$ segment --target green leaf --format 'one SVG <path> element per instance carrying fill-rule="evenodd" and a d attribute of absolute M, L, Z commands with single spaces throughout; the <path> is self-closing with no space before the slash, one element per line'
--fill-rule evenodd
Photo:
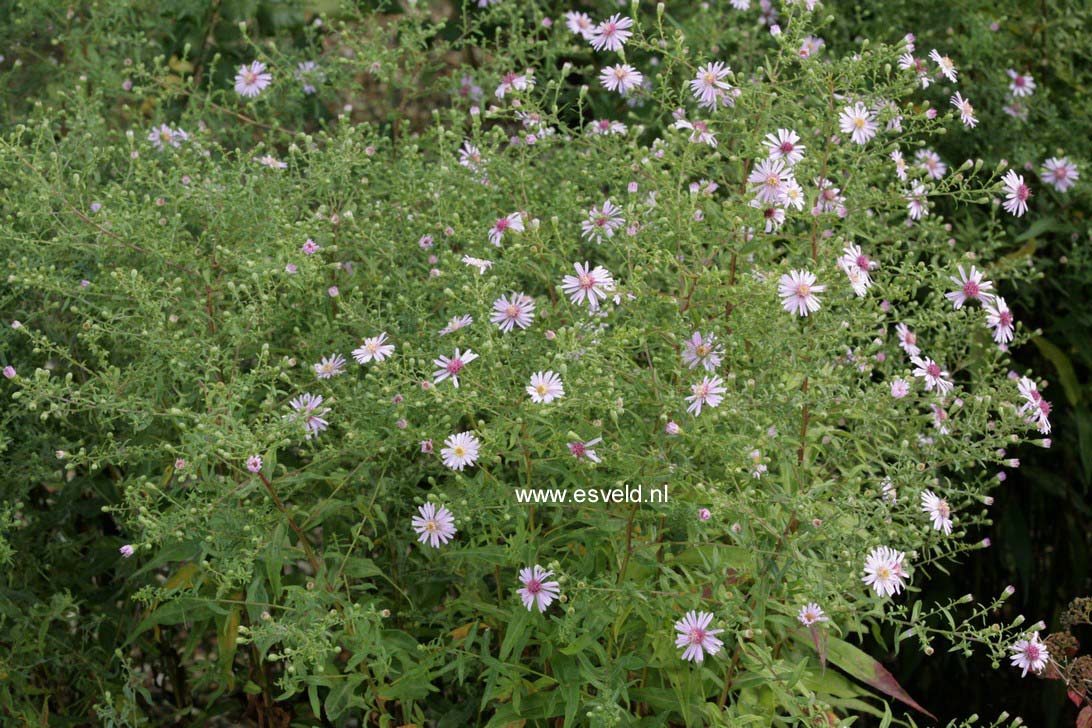
<path fill-rule="evenodd" d="M 1064 352 L 1051 342 L 1041 335 L 1032 339 L 1044 357 L 1051 361 L 1058 373 L 1059 379 L 1069 403 L 1074 406 L 1080 402 L 1082 391 L 1071 360 Z"/>

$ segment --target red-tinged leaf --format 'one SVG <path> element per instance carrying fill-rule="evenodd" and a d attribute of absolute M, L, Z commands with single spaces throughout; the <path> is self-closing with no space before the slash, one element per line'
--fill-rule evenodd
<path fill-rule="evenodd" d="M 920 712 L 936 720 L 935 716 L 915 701 L 880 663 L 858 648 L 837 638 L 828 638 L 827 656 L 831 663 L 858 679 L 879 691 L 902 702 Z"/>
<path fill-rule="evenodd" d="M 1092 706 L 1087 706 L 1082 709 L 1077 718 L 1076 723 L 1076 728 L 1092 728 Z"/>
<path fill-rule="evenodd" d="M 1076 707 L 1080 708 L 1084 701 L 1082 697 L 1077 693 L 1071 690 L 1067 690 L 1067 697 L 1074 703 Z"/>

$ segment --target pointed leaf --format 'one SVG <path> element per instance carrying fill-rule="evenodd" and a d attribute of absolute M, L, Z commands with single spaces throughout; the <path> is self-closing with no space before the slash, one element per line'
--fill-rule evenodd
<path fill-rule="evenodd" d="M 934 715 L 919 704 L 902 688 L 889 671 L 873 658 L 853 645 L 833 637 L 828 637 L 827 656 L 830 662 L 849 674 L 874 688 L 935 719 Z"/>

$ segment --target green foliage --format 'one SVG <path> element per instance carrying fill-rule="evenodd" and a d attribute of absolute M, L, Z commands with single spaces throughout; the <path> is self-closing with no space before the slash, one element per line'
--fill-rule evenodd
<path fill-rule="evenodd" d="M 635 36 L 620 54 L 598 53 L 563 28 L 562 8 L 507 1 L 485 9 L 228 3 L 11 5 L 0 77 L 7 119 L 0 128 L 0 204 L 6 278 L 0 293 L 0 363 L 18 372 L 0 383 L 8 405 L 0 415 L 1 710 L 17 724 L 141 725 L 222 720 L 276 724 L 685 725 L 910 724 L 932 706 L 866 649 L 977 652 L 999 666 L 1029 626 L 998 597 L 921 599 L 922 587 L 953 564 L 978 558 L 994 523 L 990 495 L 1019 442 L 1044 443 L 1025 417 L 1009 352 L 996 346 L 977 303 L 956 310 L 944 297 L 959 266 L 977 265 L 1004 296 L 1027 296 L 1056 271 L 1035 246 L 1071 233 L 1073 269 L 1087 265 L 1086 188 L 1061 196 L 1037 185 L 1030 214 L 1017 222 L 996 202 L 1007 166 L 1062 153 L 1064 118 L 1087 104 L 1079 65 L 1053 62 L 1025 123 L 1001 114 L 1007 78 L 992 55 L 1031 21 L 1012 17 L 999 37 L 984 27 L 920 38 L 953 56 L 988 132 L 963 129 L 944 80 L 925 90 L 897 64 L 906 42 L 889 30 L 900 18 L 782 8 L 780 36 L 734 9 L 635 7 Z M 808 151 L 795 170 L 808 204 L 771 231 L 747 181 L 771 131 L 797 129 Z M 926 184 L 930 213 L 912 223 L 890 153 L 938 149 L 950 173 Z M 723 348 L 724 401 L 688 415 L 686 398 L 706 373 L 681 359 L 692 333 L 714 334 Z M 915 380 L 894 330 L 907 323 L 925 353 L 950 370 L 955 390 L 945 399 L 915 383 L 905 399 L 890 395 L 895 379 Z M 1012 347 L 1041 351 L 1071 405 L 1089 399 L 1071 348 L 1020 324 Z M 725 649 L 697 664 L 680 661 L 673 626 L 688 610 L 711 612 Z M 728 59 L 739 98 L 714 113 L 696 109 L 687 84 L 701 64 Z M 525 503 L 527 489 L 606 490 L 667 488 L 667 503 Z M 906 553 L 907 592 L 883 598 L 861 583 L 866 555 L 881 544 Z M 609 269 L 618 285 L 599 310 L 569 300 L 561 281 L 584 261 Z M 385 331 L 396 348 L 392 357 L 317 379 L 314 365 Z M 800 268 L 817 275 L 823 307 L 803 319 L 781 309 L 778 278 Z M 562 596 L 546 612 L 526 609 L 516 594 L 520 570 L 537 563 L 554 572 Z M 449 507 L 459 533 L 439 550 L 418 542 L 410 521 L 425 502 Z M 534 323 L 505 333 L 488 321 L 496 299 L 516 290 L 535 299 Z M 839 112 L 858 99 L 877 109 L 877 138 L 853 145 L 839 129 Z M 625 100 L 599 85 L 599 70 L 624 58 L 652 82 Z M 856 295 L 837 259 L 854 244 L 880 264 L 865 296 Z M 477 462 L 456 473 L 438 455 L 446 437 L 470 431 L 483 443 Z M 257 58 L 270 67 L 274 84 L 251 101 L 232 90 L 236 67 Z M 582 235 L 581 222 L 609 198 L 626 224 L 599 244 Z M 291 403 L 305 393 L 321 394 L 329 429 L 309 433 Z M 926 489 L 945 498 L 955 517 L 951 535 L 934 529 L 919 503 Z M 539 405 L 525 393 L 530 375 L 558 372 L 565 396 Z M 435 359 L 456 349 L 478 353 L 453 382 L 434 381 Z M 808 214 L 822 178 L 839 188 L 846 210 Z M 1051 27 L 1062 59 L 1088 37 L 1080 24 Z M 716 132 L 716 149 L 676 127 L 676 108 Z M 534 87 L 493 95 L 505 74 L 534 69 Z M 490 245 L 490 227 L 515 212 L 525 227 Z M 292 76 L 299 62 L 322 66 L 314 94 Z M 831 620 L 803 627 L 796 615 L 807 602 L 819 603 Z M 597 439 L 600 463 L 574 457 L 568 445 Z M 596 119 L 624 121 L 626 134 L 592 134 Z M 159 125 L 184 131 L 186 139 L 156 145 Z M 808 59 L 798 49 L 821 33 L 827 46 Z M 461 165 L 459 149 L 469 143 L 483 160 Z M 1087 149 L 1064 149 L 1083 166 Z"/>

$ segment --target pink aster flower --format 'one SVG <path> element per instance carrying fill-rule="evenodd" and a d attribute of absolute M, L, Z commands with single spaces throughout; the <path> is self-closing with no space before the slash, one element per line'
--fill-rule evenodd
<path fill-rule="evenodd" d="M 563 278 L 562 289 L 569 296 L 572 303 L 579 304 L 587 302 L 592 311 L 598 310 L 599 302 L 607 298 L 607 293 L 615 289 L 615 283 L 609 271 L 600 266 L 591 269 L 587 260 L 582 266 L 578 263 L 573 264 L 577 276 L 567 275 Z"/>
<path fill-rule="evenodd" d="M 924 380 L 926 392 L 935 389 L 938 395 L 943 396 L 953 389 L 954 385 L 949 378 L 949 373 L 938 364 L 928 357 L 911 356 L 911 361 L 915 368 L 912 374 Z"/>
<path fill-rule="evenodd" d="M 945 76 L 951 83 L 957 83 L 957 76 L 958 72 L 952 59 L 946 55 L 942 56 L 936 49 L 932 49 L 928 57 L 937 64 L 939 73 Z"/>
<path fill-rule="evenodd" d="M 841 193 L 841 189 L 835 186 L 833 182 L 828 179 L 822 178 L 815 178 L 814 183 L 818 189 L 817 201 L 814 212 L 821 213 L 826 213 L 833 212 L 839 215 L 844 209 L 845 198 Z"/>
<path fill-rule="evenodd" d="M 464 255 L 461 260 L 466 265 L 477 268 L 479 275 L 482 275 L 494 265 L 493 261 L 474 257 L 468 255 Z"/>
<path fill-rule="evenodd" d="M 867 556 L 864 568 L 865 575 L 861 580 L 866 584 L 872 587 L 878 596 L 890 596 L 900 593 L 905 586 L 903 562 L 906 554 L 886 546 L 882 546 L 873 549 Z"/>
<path fill-rule="evenodd" d="M 993 339 L 999 344 L 1006 344 L 1014 339 L 1014 318 L 1004 299 L 999 296 L 994 296 L 992 301 L 984 303 L 983 308 L 987 316 L 987 326 L 993 330 Z"/>
<path fill-rule="evenodd" d="M 1012 665 L 1023 670 L 1021 677 L 1025 677 L 1029 670 L 1037 674 L 1041 673 L 1051 659 L 1047 646 L 1039 640 L 1039 631 L 1033 632 L 1030 639 L 1022 639 L 1017 641 L 1008 649 L 1015 653 L 1009 656 Z"/>
<path fill-rule="evenodd" d="M 336 354 L 330 357 L 323 357 L 320 362 L 313 365 L 316 375 L 320 379 L 329 379 L 343 373 L 346 361 L 341 354 Z"/>
<path fill-rule="evenodd" d="M 582 222 L 582 237 L 594 241 L 598 244 L 602 243 L 604 237 L 609 238 L 613 237 L 615 231 L 624 226 L 625 222 L 620 209 L 607 199 L 600 208 L 593 207 L 588 213 L 587 219 Z"/>
<path fill-rule="evenodd" d="M 807 271 L 799 270 L 793 270 L 788 274 L 782 275 L 779 280 L 779 295 L 782 299 L 783 308 L 790 313 L 795 313 L 800 316 L 806 316 L 820 309 L 821 303 L 815 294 L 826 290 L 824 285 L 817 285 L 815 275 Z"/>
<path fill-rule="evenodd" d="M 859 246 L 851 243 L 843 249 L 843 255 L 838 258 L 837 263 L 846 273 L 850 280 L 852 288 L 857 296 L 864 296 L 872 285 L 870 271 L 878 267 L 877 263 L 864 254 Z"/>
<path fill-rule="evenodd" d="M 459 164 L 473 171 L 477 171 L 483 164 L 483 157 L 479 148 L 471 143 L 467 139 L 463 144 L 459 151 Z"/>
<path fill-rule="evenodd" d="M 449 358 L 445 356 L 441 356 L 433 361 L 433 364 L 439 368 L 433 373 L 434 383 L 437 384 L 446 379 L 450 378 L 455 387 L 459 386 L 458 376 L 462 368 L 467 364 L 479 357 L 469 349 L 464 353 L 460 354 L 460 349 L 456 348 L 453 356 Z"/>
<path fill-rule="evenodd" d="M 594 28 L 590 42 L 593 48 L 597 51 L 609 50 L 616 51 L 620 49 L 633 34 L 629 29 L 634 24 L 632 19 L 615 14 Z"/>
<path fill-rule="evenodd" d="M 571 454 L 578 460 L 587 459 L 599 464 L 602 461 L 591 447 L 601 442 L 602 438 L 598 437 L 586 442 L 575 441 L 566 444 Z"/>
<path fill-rule="evenodd" d="M 584 40 L 589 41 L 593 38 L 595 26 L 594 24 L 586 13 L 574 11 L 569 11 L 564 14 L 566 26 L 571 33 L 581 36 Z"/>
<path fill-rule="evenodd" d="M 954 309 L 959 310 L 968 299 L 976 299 L 982 302 L 987 302 L 993 298 L 993 294 L 988 292 L 993 289 L 993 282 L 983 279 L 983 274 L 972 265 L 968 276 L 960 264 L 958 267 L 959 277 L 950 276 L 950 280 L 957 286 L 956 290 L 946 293 L 945 298 L 953 303 Z"/>
<path fill-rule="evenodd" d="M 763 159 L 758 161 L 748 177 L 748 182 L 755 186 L 752 190 L 756 195 L 756 199 L 760 202 L 767 205 L 774 205 L 779 204 L 782 197 L 783 184 L 792 177 L 791 169 L 786 169 L 785 162 L 780 159 Z"/>
<path fill-rule="evenodd" d="M 904 181 L 907 179 L 907 166 L 902 154 L 898 149 L 891 152 L 890 157 L 896 165 L 896 175 L 899 180 Z"/>
<path fill-rule="evenodd" d="M 379 336 L 370 338 L 365 338 L 362 346 L 352 351 L 351 353 L 354 359 L 361 365 L 374 361 L 378 363 L 383 361 L 393 353 L 395 345 L 387 343 L 387 332 L 382 332 Z"/>
<path fill-rule="evenodd" d="M 320 246 L 311 239 L 309 237 L 301 247 L 301 251 L 306 255 L 312 255 L 320 249 Z"/>
<path fill-rule="evenodd" d="M 931 179 L 938 180 L 944 177 L 947 171 L 947 166 L 936 152 L 931 149 L 920 149 L 915 154 L 915 158 L 919 167 L 928 174 Z"/>
<path fill-rule="evenodd" d="M 906 396 L 909 392 L 909 385 L 904 379 L 897 379 L 892 382 L 890 389 L 891 396 L 896 399 L 900 399 Z"/>
<path fill-rule="evenodd" d="M 449 320 L 443 329 L 439 330 L 438 334 L 444 336 L 466 327 L 472 324 L 474 319 L 471 315 L 458 315 Z"/>
<path fill-rule="evenodd" d="M 875 118 L 875 114 L 858 101 L 852 107 L 848 106 L 844 107 L 839 118 L 841 132 L 851 135 L 851 139 L 854 144 L 863 145 L 874 137 L 878 128 Z"/>
<path fill-rule="evenodd" d="M 684 351 L 682 355 L 683 360 L 691 370 L 700 365 L 706 370 L 712 372 L 720 365 L 724 351 L 723 346 L 717 344 L 715 334 L 710 334 L 704 337 L 700 332 L 694 332 L 690 338 L 684 342 Z"/>
<path fill-rule="evenodd" d="M 815 603 L 810 602 L 801 608 L 798 614 L 798 620 L 805 626 L 809 627 L 817 623 L 829 621 L 829 618 L 825 615 L 823 610 Z"/>
<path fill-rule="evenodd" d="M 411 523 L 413 530 L 418 534 L 418 541 L 422 544 L 426 543 L 433 548 L 439 548 L 441 544 L 447 544 L 457 531 L 452 513 L 442 504 L 437 508 L 432 502 L 426 502 L 418 508 L 419 515 L 412 518 Z"/>
<path fill-rule="evenodd" d="M 519 578 L 523 588 L 516 590 L 524 606 L 531 612 L 536 605 L 540 613 L 544 613 L 549 606 L 560 594 L 559 581 L 546 581 L 547 578 L 553 575 L 553 571 L 545 570 L 536 564 L 532 567 L 525 568 L 520 571 Z"/>
<path fill-rule="evenodd" d="M 904 198 L 907 203 L 908 216 L 912 220 L 918 220 L 922 217 L 928 215 L 930 209 L 929 205 L 927 188 L 919 181 L 915 180 L 912 184 L 912 188 L 904 193 Z"/>
<path fill-rule="evenodd" d="M 700 521 L 706 521 L 710 520 L 712 516 L 711 511 L 707 508 L 700 508 L 698 511 L 698 517 Z"/>
<path fill-rule="evenodd" d="M 1023 175 L 1017 175 L 1015 171 L 1009 170 L 1002 179 L 1006 200 L 1003 204 L 1004 209 L 1011 214 L 1018 217 L 1022 216 L 1027 210 L 1027 200 L 1031 195 L 1030 189 L 1024 182 Z"/>
<path fill-rule="evenodd" d="M 690 402 L 686 410 L 696 417 L 700 415 L 703 405 L 714 409 L 723 401 L 723 394 L 727 391 L 723 384 L 723 380 L 717 376 L 710 377 L 706 376 L 701 382 L 691 385 L 692 394 L 685 399 Z"/>
<path fill-rule="evenodd" d="M 1033 94 L 1036 87 L 1033 77 L 1029 74 L 1020 74 L 1012 69 L 1007 69 L 1006 72 L 1010 79 L 1009 89 L 1013 97 L 1018 98 L 1029 96 Z"/>
<path fill-rule="evenodd" d="M 529 70 L 526 74 L 519 74 L 514 72 L 510 72 L 504 75 L 501 82 L 495 91 L 495 96 L 501 100 L 509 93 L 513 91 L 524 91 L 534 86 L 534 80 Z"/>
<path fill-rule="evenodd" d="M 3 368 L 2 373 L 5 378 L 10 380 L 15 378 L 17 375 L 16 369 L 12 366 L 8 365 Z"/>
<path fill-rule="evenodd" d="M 793 166 L 803 159 L 806 147 L 800 143 L 800 138 L 794 130 L 778 129 L 776 134 L 767 134 L 762 144 L 768 149 L 770 159 L 784 160 L 788 165 Z"/>
<path fill-rule="evenodd" d="M 134 547 L 130 544 L 125 544 L 119 548 L 119 551 L 122 556 L 127 559 L 132 557 L 134 555 L 135 551 Z"/>
<path fill-rule="evenodd" d="M 714 62 L 698 68 L 694 79 L 690 81 L 689 85 L 700 107 L 716 110 L 718 103 L 725 101 L 729 104 L 735 103 L 730 93 L 732 86 L 723 80 L 732 70 L 721 62 Z"/>
<path fill-rule="evenodd" d="M 324 400 L 323 396 L 306 393 L 291 400 L 289 404 L 296 412 L 288 416 L 289 420 L 294 420 L 301 416 L 304 420 L 306 432 L 305 438 L 309 439 L 328 428 L 328 422 L 323 416 L 331 410 L 327 408 L 320 408 Z"/>
<path fill-rule="evenodd" d="M 969 128 L 974 128 L 977 124 L 977 120 L 974 114 L 974 109 L 969 100 L 963 98 L 959 92 L 951 97 L 950 102 L 960 113 L 962 123 Z"/>
<path fill-rule="evenodd" d="M 509 297 L 503 296 L 494 301 L 493 306 L 494 312 L 491 316 L 491 322 L 498 326 L 504 333 L 509 333 L 517 326 L 522 329 L 527 329 L 533 321 L 535 314 L 535 304 L 533 298 L 522 293 L 512 293 Z"/>
<path fill-rule="evenodd" d="M 604 135 L 625 135 L 627 132 L 627 126 L 621 122 L 608 119 L 599 119 L 589 124 L 587 130 L 589 134 Z"/>
<path fill-rule="evenodd" d="M 707 122 L 697 121 L 691 122 L 685 119 L 678 119 L 674 125 L 676 129 L 687 129 L 692 132 L 689 138 L 690 143 L 704 143 L 711 147 L 717 147 L 717 141 L 714 133 L 709 128 Z"/>
<path fill-rule="evenodd" d="M 1021 395 L 1025 400 L 1025 404 L 1020 407 L 1021 414 L 1031 412 L 1027 421 L 1036 423 L 1040 432 L 1044 434 L 1049 434 L 1051 430 L 1049 415 L 1052 408 L 1050 403 L 1041 396 L 1034 381 L 1026 377 L 1021 377 L 1018 382 L 1018 389 Z"/>
<path fill-rule="evenodd" d="M 269 86 L 272 80 L 271 74 L 267 73 L 265 64 L 256 60 L 247 65 L 240 66 L 235 78 L 235 91 L 242 96 L 250 98 L 256 97 Z"/>
<path fill-rule="evenodd" d="M 618 64 L 603 68 L 600 74 L 601 85 L 609 91 L 616 91 L 624 95 L 629 93 L 632 89 L 641 85 L 644 79 L 644 75 L 628 64 Z"/>
<path fill-rule="evenodd" d="M 896 327 L 896 331 L 899 341 L 899 345 L 909 356 L 916 356 L 920 353 L 920 349 L 917 345 L 917 335 L 912 331 L 903 323 L 899 323 Z"/>
<path fill-rule="evenodd" d="M 713 617 L 713 613 L 689 611 L 684 618 L 680 620 L 674 625 L 675 630 L 679 633 L 676 637 L 676 648 L 685 648 L 681 656 L 684 661 L 703 662 L 706 653 L 713 655 L 720 651 L 724 643 L 713 635 L 721 633 L 723 629 L 708 629 Z"/>
<path fill-rule="evenodd" d="M 913 70 L 917 75 L 919 81 L 923 89 L 928 88 L 931 84 L 933 80 L 928 71 L 925 59 L 916 57 L 910 52 L 906 52 L 899 57 L 899 68 L 903 70 Z"/>
<path fill-rule="evenodd" d="M 1060 158 L 1052 157 L 1045 161 L 1041 170 L 1041 178 L 1044 183 L 1052 185 L 1059 193 L 1064 193 L 1072 186 L 1079 177 L 1078 167 L 1064 156 Z"/>
<path fill-rule="evenodd" d="M 298 64 L 293 77 L 301 84 L 303 92 L 308 95 L 316 93 L 318 84 L 325 82 L 326 78 L 325 73 L 315 61 L 303 61 Z"/>
<path fill-rule="evenodd" d="M 951 510 L 947 501 L 939 497 L 930 490 L 925 490 L 921 495 L 921 511 L 930 516 L 934 529 L 950 536 L 952 528 Z"/>
<path fill-rule="evenodd" d="M 252 455 L 247 459 L 246 464 L 247 470 L 253 473 L 260 473 L 263 466 L 263 462 L 261 457 L 257 455 Z"/>
<path fill-rule="evenodd" d="M 515 212 L 504 217 L 497 219 L 491 228 L 489 234 L 489 240 L 495 247 L 500 247 L 504 233 L 509 230 L 520 233 L 525 230 L 522 216 L 519 212 Z"/>
<path fill-rule="evenodd" d="M 444 465 L 454 470 L 461 471 L 467 466 L 473 466 L 478 458 L 480 447 L 480 442 L 472 432 L 462 432 L 448 437 L 445 441 L 445 447 L 441 449 L 441 455 Z"/>
<path fill-rule="evenodd" d="M 548 404 L 564 396 L 564 389 L 562 381 L 559 375 L 552 371 L 544 372 L 540 371 L 531 376 L 530 383 L 526 388 L 527 393 L 531 396 L 532 402 Z"/>

